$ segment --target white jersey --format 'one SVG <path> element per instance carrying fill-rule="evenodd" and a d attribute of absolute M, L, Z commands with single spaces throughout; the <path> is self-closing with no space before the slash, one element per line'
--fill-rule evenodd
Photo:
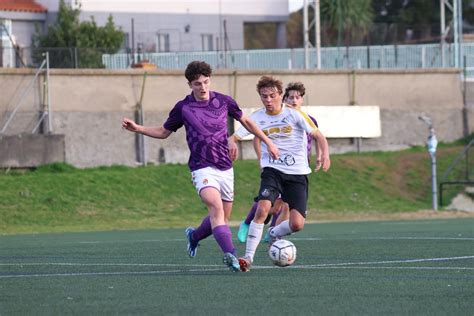
<path fill-rule="evenodd" d="M 268 167 L 274 168 L 286 174 L 307 174 L 312 173 L 308 163 L 307 135 L 318 129 L 306 113 L 300 111 L 283 105 L 281 112 L 274 115 L 267 114 L 265 107 L 254 112 L 249 116 L 265 134 L 271 139 L 275 146 L 279 149 L 280 155 L 279 159 L 275 160 L 269 154 L 266 144 L 261 143 L 262 148 L 260 164 L 261 168 Z M 241 139 L 250 134 L 244 127 L 240 127 L 234 134 L 237 138 Z"/>

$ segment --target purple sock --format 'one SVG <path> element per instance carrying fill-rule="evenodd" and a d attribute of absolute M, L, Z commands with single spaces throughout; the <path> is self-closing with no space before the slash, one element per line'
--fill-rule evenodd
<path fill-rule="evenodd" d="M 231 252 L 234 256 L 235 254 L 235 248 L 232 241 L 232 233 L 228 225 L 220 225 L 220 226 L 216 226 L 212 231 L 213 235 L 221 249 L 224 253 Z"/>
<path fill-rule="evenodd" d="M 254 203 L 245 220 L 245 223 L 248 225 L 250 225 L 251 221 L 253 220 L 256 213 L 258 202 L 254 202 Z"/>
<path fill-rule="evenodd" d="M 206 238 L 212 234 L 212 229 L 209 216 L 208 216 L 204 218 L 199 227 L 196 228 L 192 235 L 192 239 L 197 242 Z"/>
<path fill-rule="evenodd" d="M 279 216 L 281 212 L 280 210 L 279 212 L 278 212 L 272 216 L 272 218 L 270 226 L 273 227 L 274 227 Z"/>

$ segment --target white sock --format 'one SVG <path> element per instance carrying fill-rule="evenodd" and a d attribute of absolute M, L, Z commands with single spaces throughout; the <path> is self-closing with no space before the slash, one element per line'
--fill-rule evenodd
<path fill-rule="evenodd" d="M 257 248 L 261 240 L 263 232 L 264 226 L 264 224 L 258 224 L 253 221 L 252 221 L 249 226 L 248 236 L 247 237 L 246 248 L 245 257 L 249 258 L 252 262 Z"/>
<path fill-rule="evenodd" d="M 273 228 L 270 232 L 270 235 L 273 237 L 280 237 L 284 236 L 289 235 L 293 232 L 290 227 L 289 220 L 285 220 L 278 225 Z"/>

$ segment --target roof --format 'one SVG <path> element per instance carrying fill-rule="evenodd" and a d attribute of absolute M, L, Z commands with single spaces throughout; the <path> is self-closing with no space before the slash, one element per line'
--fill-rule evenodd
<path fill-rule="evenodd" d="M 47 9 L 40 4 L 35 2 L 34 0 L 0 0 L 0 11 L 8 11 L 27 12 L 42 13 L 47 12 Z"/>

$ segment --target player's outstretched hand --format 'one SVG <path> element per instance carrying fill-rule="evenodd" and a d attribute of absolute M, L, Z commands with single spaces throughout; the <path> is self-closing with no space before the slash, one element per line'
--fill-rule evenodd
<path fill-rule="evenodd" d="M 317 158 L 315 171 L 319 171 L 322 168 L 323 171 L 326 172 L 330 169 L 331 163 L 330 158 L 328 157 L 324 158 L 324 157 L 320 158 Z"/>
<path fill-rule="evenodd" d="M 235 161 L 237 158 L 238 153 L 238 149 L 237 145 L 235 141 L 230 140 L 228 145 L 229 151 L 229 156 L 231 160 L 231 161 Z"/>
<path fill-rule="evenodd" d="M 127 118 L 124 118 L 122 122 L 122 128 L 123 128 L 132 132 L 138 132 L 138 125 L 133 121 Z"/>
<path fill-rule="evenodd" d="M 272 142 L 269 147 L 267 144 L 268 150 L 268 151 L 271 157 L 276 160 L 277 159 L 279 159 L 280 153 L 279 154 L 279 150 Z"/>

